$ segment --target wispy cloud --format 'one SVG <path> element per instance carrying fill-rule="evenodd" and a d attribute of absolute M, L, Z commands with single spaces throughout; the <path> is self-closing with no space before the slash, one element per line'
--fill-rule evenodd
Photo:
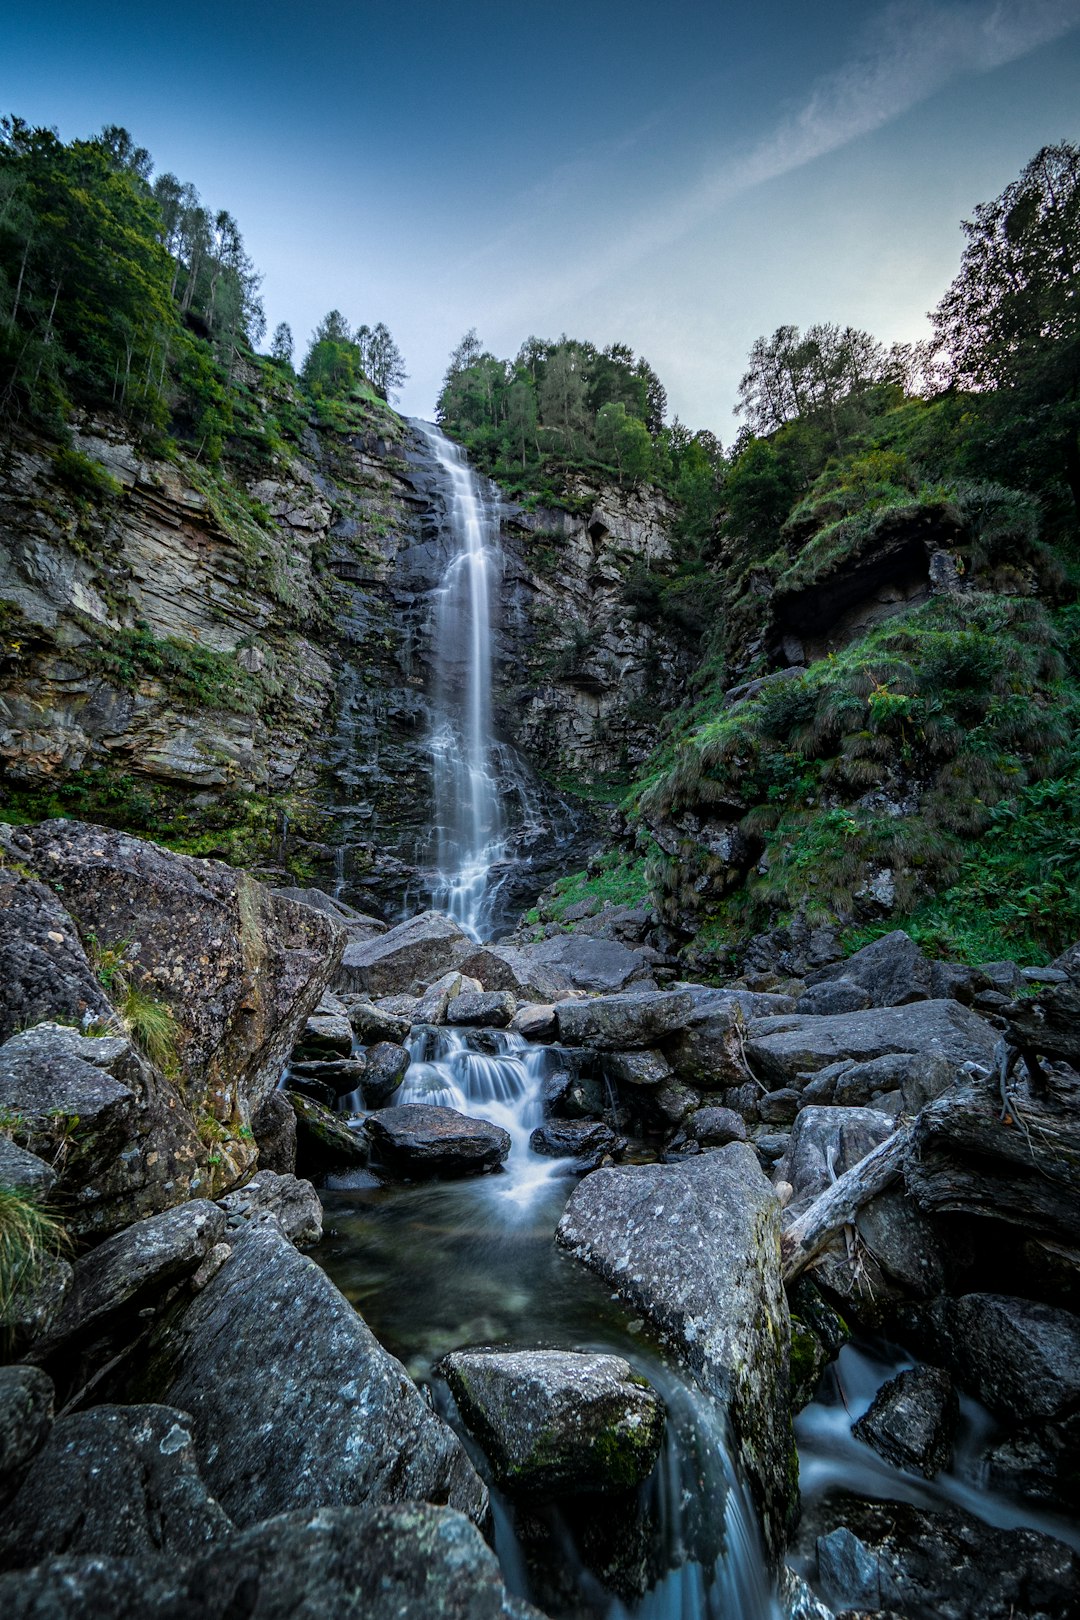
<path fill-rule="evenodd" d="M 729 200 L 876 131 L 962 77 L 990 72 L 1080 28 L 1080 0 L 938 0 L 899 0 L 874 15 L 848 61 L 813 85 L 803 101 L 781 117 L 775 128 L 748 150 L 721 154 L 693 184 L 627 221 L 623 229 L 607 233 L 602 249 L 577 257 L 572 269 L 544 275 L 526 287 L 517 282 L 513 296 L 487 312 L 492 326 L 543 318 L 545 310 L 559 316 L 579 298 L 645 256 L 675 242 L 714 215 Z M 547 194 L 553 207 L 560 191 L 554 183 Z"/>

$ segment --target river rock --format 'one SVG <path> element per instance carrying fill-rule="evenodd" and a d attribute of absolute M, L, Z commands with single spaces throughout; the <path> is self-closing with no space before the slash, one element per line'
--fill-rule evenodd
<path fill-rule="evenodd" d="M 687 1024 L 693 1010 L 692 1000 L 686 992 L 645 992 L 636 994 L 609 995 L 561 1002 L 555 1008 L 560 1041 L 566 1044 L 615 1052 L 654 1046 Z"/>
<path fill-rule="evenodd" d="M 307 1081 L 315 1081 L 328 1092 L 331 1100 L 347 1095 L 360 1088 L 366 1074 L 367 1065 L 365 1055 L 356 1057 L 294 1062 L 290 1064 L 288 1084 L 290 1088 L 303 1091 Z M 316 1100 L 321 1100 L 317 1093 L 307 1092 L 316 1095 Z"/>
<path fill-rule="evenodd" d="M 75 1261 L 73 1283 L 49 1336 L 48 1349 L 51 1353 L 60 1342 L 103 1331 L 121 1313 L 129 1317 L 145 1302 L 161 1294 L 170 1285 L 195 1272 L 205 1255 L 225 1232 L 225 1211 L 207 1200 L 195 1200 L 130 1225 Z"/>
<path fill-rule="evenodd" d="M 295 1113 L 297 1128 L 297 1167 L 318 1174 L 329 1167 L 366 1164 L 369 1150 L 366 1137 L 360 1130 L 352 1131 L 342 1116 L 331 1111 L 309 1097 L 290 1091 L 287 1095 Z"/>
<path fill-rule="evenodd" d="M 868 998 L 868 1003 L 878 1007 L 898 1006 L 932 998 L 932 965 L 912 939 L 903 930 L 895 930 L 860 949 L 846 960 L 821 967 L 808 974 L 809 996 L 818 988 L 842 984 L 863 990 Z M 805 1006 L 806 996 L 800 1001 L 800 1011 L 814 1010 Z M 847 1010 L 837 1007 L 836 1012 Z"/>
<path fill-rule="evenodd" d="M 557 1039 L 557 1025 L 554 1003 L 528 1003 L 517 1009 L 509 1027 L 512 1032 L 529 1041 L 548 1042 Z"/>
<path fill-rule="evenodd" d="M 720 1401 L 730 1415 L 738 1459 L 762 1513 L 768 1544 L 778 1550 L 795 1509 L 788 1385 L 789 1313 L 779 1273 L 780 1207 L 749 1146 L 739 1143 L 679 1162 L 598 1170 L 583 1180 L 571 1196 L 557 1232 L 558 1242 L 597 1272 L 670 1337 L 704 1389 Z"/>
<path fill-rule="evenodd" d="M 516 1015 L 517 1001 L 511 991 L 473 991 L 457 995 L 450 1003 L 447 1009 L 446 1021 L 451 1025 L 471 1027 L 505 1028 L 509 1026 Z"/>
<path fill-rule="evenodd" d="M 459 968 L 463 959 L 475 950 L 475 945 L 458 925 L 440 913 L 428 910 L 373 939 L 346 945 L 335 983 L 338 992 L 363 992 L 373 998 L 411 992 L 414 984 L 427 985 L 446 971 Z"/>
<path fill-rule="evenodd" d="M 679 1079 L 712 1090 L 738 1085 L 747 1079 L 743 1050 L 746 1015 L 742 998 L 736 995 L 701 995 L 691 992 L 692 1009 L 690 1017 L 672 1029 L 664 1043 L 664 1050 Z"/>
<path fill-rule="evenodd" d="M 1004 1295 L 970 1293 L 947 1303 L 946 1320 L 953 1365 L 961 1385 L 1010 1422 L 1057 1418 L 1080 1400 L 1080 1317 L 1050 1305 Z"/>
<path fill-rule="evenodd" d="M 574 1158 L 590 1169 L 596 1168 L 605 1156 L 615 1151 L 620 1143 L 616 1133 L 603 1123 L 591 1120 L 553 1119 L 533 1131 L 530 1137 L 530 1146 L 534 1152 L 549 1156 Z"/>
<path fill-rule="evenodd" d="M 407 1039 L 411 1025 L 411 1019 L 394 1014 L 366 1000 L 349 997 L 348 1013 L 350 1023 L 359 1041 L 365 1046 L 385 1042 L 400 1044 Z"/>
<path fill-rule="evenodd" d="M 819 1589 L 836 1610 L 879 1613 L 919 1620 L 930 1614 L 945 1620 L 1075 1620 L 1080 1579 L 1080 1559 L 1072 1549 L 1050 1537 L 1028 1529 L 1002 1530 L 953 1507 L 938 1506 L 932 1512 L 903 1503 L 863 1501 L 845 1496 L 830 1496 L 813 1515 L 807 1529 L 817 1532 L 815 1550 Z"/>
<path fill-rule="evenodd" d="M 0 1509 L 9 1500 L 20 1482 L 30 1461 L 46 1440 L 53 1422 L 54 1390 L 52 1382 L 44 1372 L 33 1366 L 2 1366 L 0 1370 Z"/>
<path fill-rule="evenodd" d="M 20 1147 L 6 1136 L 0 1135 L 0 1185 L 41 1198 L 49 1193 L 57 1179 L 55 1170 L 43 1159 Z"/>
<path fill-rule="evenodd" d="M 928 1299 L 941 1294 L 947 1283 L 947 1270 L 942 1239 L 937 1225 L 921 1211 L 902 1186 L 888 1188 L 864 1205 L 856 1214 L 855 1227 L 869 1253 L 891 1281 L 915 1299 Z"/>
<path fill-rule="evenodd" d="M 445 1024 L 449 1005 L 465 989 L 467 993 L 477 981 L 466 982 L 461 972 L 455 969 L 443 974 L 423 990 L 412 1016 L 412 1022 L 436 1026 Z"/>
<path fill-rule="evenodd" d="M 755 1075 L 776 1087 L 801 1083 L 801 1078 L 846 1058 L 864 1061 L 894 1053 L 937 1053 L 959 1069 L 970 1062 L 989 1070 L 993 1062 L 996 1033 L 975 1013 L 954 1001 L 926 1001 L 899 1008 L 885 1008 L 832 1016 L 794 1015 L 753 1021 L 746 1040 L 746 1056 Z"/>
<path fill-rule="evenodd" d="M 151 1348 L 148 1378 L 163 1399 L 192 1413 L 197 1453 L 207 1484 L 236 1523 L 245 1527 L 278 1512 L 337 1505 L 431 1499 L 458 1507 L 479 1523 L 487 1510 L 486 1493 L 454 1434 L 429 1408 L 399 1362 L 380 1346 L 362 1319 L 314 1262 L 301 1256 L 272 1220 L 252 1224 L 236 1239 L 232 1256 L 173 1324 L 163 1327 Z"/>
<path fill-rule="evenodd" d="M 319 1242 L 322 1236 L 322 1206 L 314 1187 L 308 1181 L 262 1169 L 248 1183 L 218 1201 L 230 1231 L 238 1229 L 247 1221 L 264 1213 L 272 1214 L 289 1240 L 299 1248 L 305 1248 Z"/>
<path fill-rule="evenodd" d="M 217 1119 L 249 1125 L 253 1112 L 275 1086 L 301 1028 L 329 982 L 344 945 L 344 933 L 328 916 L 276 896 L 241 870 L 167 851 L 152 843 L 107 828 L 71 821 L 53 821 L 19 829 L 14 841 L 22 857 L 43 879 L 62 887 L 65 905 L 84 936 L 93 934 L 103 947 L 123 947 L 128 974 L 139 991 L 168 1005 L 178 1026 L 176 1058 L 186 1106 L 196 1115 L 205 1108 Z M 227 1155 L 216 1155 L 235 1178 L 254 1163 L 254 1144 L 237 1137 Z"/>
<path fill-rule="evenodd" d="M 807 989 L 797 1003 L 798 1013 L 805 1015 L 828 1016 L 864 1010 L 873 1004 L 870 992 L 861 986 L 842 979 L 833 982 L 814 985 Z"/>
<path fill-rule="evenodd" d="M 317 1012 L 308 1018 L 293 1049 L 294 1055 L 302 1060 L 306 1057 L 351 1056 L 353 1044 L 353 1031 L 348 1017 L 343 1010 L 339 1013 L 327 1013 Z"/>
<path fill-rule="evenodd" d="M 632 1087 L 660 1087 L 673 1079 L 672 1067 L 663 1053 L 657 1050 L 640 1050 L 635 1051 L 604 1053 L 601 1059 L 603 1073 L 615 1083 Z"/>
<path fill-rule="evenodd" d="M 199 1473 L 187 1414 L 166 1406 L 100 1406 L 59 1418 L 6 1511 L 0 1531 L 0 1564 L 6 1568 L 24 1568 L 52 1556 L 88 1554 L 133 1558 L 146 1553 L 190 1554 L 229 1535 L 232 1527 L 224 1511 L 208 1493 Z"/>
<path fill-rule="evenodd" d="M 1061 1420 L 1027 1425 L 997 1441 L 983 1452 L 979 1463 L 989 1489 L 1038 1500 L 1075 1517 L 1080 1510 L 1080 1411 Z"/>
<path fill-rule="evenodd" d="M 410 1054 L 404 1047 L 389 1041 L 379 1041 L 369 1048 L 366 1054 L 366 1066 L 362 1086 L 365 1103 L 372 1108 L 382 1108 L 400 1087 L 411 1062 Z"/>
<path fill-rule="evenodd" d="M 925 1364 L 903 1371 L 880 1388 L 867 1412 L 852 1427 L 852 1433 L 894 1466 L 932 1478 L 950 1465 L 953 1438 L 959 1419 L 959 1403 L 952 1380 L 946 1371 Z"/>
<path fill-rule="evenodd" d="M 289 1073 L 285 1089 L 290 1096 L 298 1095 L 310 1100 L 326 1112 L 333 1113 L 336 1108 L 339 1094 L 333 1085 L 316 1075 L 301 1072 Z"/>
<path fill-rule="evenodd" d="M 623 1359 L 612 1355 L 557 1351 L 519 1351 L 477 1350 L 452 1353 L 441 1365 L 466 1422 L 483 1445 L 500 1484 L 536 1495 L 629 1489 L 641 1483 L 651 1471 L 658 1456 L 664 1423 L 664 1408 L 656 1395 Z"/>
<path fill-rule="evenodd" d="M 295 1172 L 297 1134 L 296 1115 L 286 1094 L 276 1089 L 258 1107 L 252 1118 L 252 1130 L 258 1151 L 258 1164 L 260 1168 L 282 1175 L 291 1175 Z"/>
<path fill-rule="evenodd" d="M 747 1138 L 746 1125 L 740 1115 L 730 1108 L 714 1105 L 699 1108 L 686 1123 L 687 1136 L 704 1147 L 719 1147 L 734 1142 L 745 1142 Z"/>
<path fill-rule="evenodd" d="M 365 1127 L 380 1163 L 393 1172 L 411 1177 L 454 1177 L 479 1174 L 498 1168 L 509 1154 L 512 1143 L 508 1132 L 486 1120 L 470 1117 L 449 1108 L 424 1104 L 405 1104 L 378 1110 L 367 1118 Z"/>

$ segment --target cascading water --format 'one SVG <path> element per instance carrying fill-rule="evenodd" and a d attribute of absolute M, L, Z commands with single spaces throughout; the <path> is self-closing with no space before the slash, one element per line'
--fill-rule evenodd
<path fill-rule="evenodd" d="M 435 871 L 431 903 L 479 940 L 487 923 L 508 851 L 505 820 L 500 803 L 500 764 L 505 772 L 507 749 L 500 750 L 493 735 L 491 698 L 492 674 L 491 608 L 493 587 L 499 573 L 498 498 L 493 485 L 484 486 L 468 466 L 463 452 L 430 423 L 414 422 L 438 465 L 444 482 L 449 523 L 456 548 L 435 594 L 434 712 L 430 743 L 433 764 Z"/>

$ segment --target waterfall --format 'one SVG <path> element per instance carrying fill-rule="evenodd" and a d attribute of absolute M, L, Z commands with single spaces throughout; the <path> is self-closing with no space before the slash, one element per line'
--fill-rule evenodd
<path fill-rule="evenodd" d="M 499 571 L 498 500 L 494 486 L 481 482 L 468 465 L 463 452 L 430 423 L 412 423 L 425 440 L 440 471 L 454 551 L 434 595 L 434 711 L 429 743 L 433 766 L 434 800 L 434 869 L 431 897 L 432 908 L 445 912 L 477 940 L 488 921 L 508 852 L 505 822 L 500 803 L 498 767 L 507 750 L 495 743 L 491 710 L 492 665 L 491 602 Z"/>

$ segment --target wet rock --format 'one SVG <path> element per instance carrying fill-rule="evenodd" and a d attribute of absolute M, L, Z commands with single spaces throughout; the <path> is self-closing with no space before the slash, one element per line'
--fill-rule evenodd
<path fill-rule="evenodd" d="M 290 1072 L 286 1085 L 286 1093 L 291 1097 L 297 1095 L 310 1100 L 324 1111 L 332 1113 L 335 1109 L 339 1095 L 335 1087 L 320 1077 L 302 1072 L 294 1074 Z"/>
<path fill-rule="evenodd" d="M 120 1312 L 130 1316 L 144 1301 L 161 1294 L 170 1285 L 193 1273 L 225 1229 L 225 1212 L 208 1200 L 196 1200 L 132 1224 L 75 1261 L 73 1283 L 49 1335 L 49 1350 L 61 1342 L 102 1331 Z"/>
<path fill-rule="evenodd" d="M 654 1050 L 606 1053 L 602 1057 L 603 1071 L 614 1083 L 634 1087 L 659 1087 L 669 1082 L 673 1076 L 672 1066 L 662 1052 Z"/>
<path fill-rule="evenodd" d="M 597 1168 L 604 1156 L 615 1151 L 619 1144 L 619 1138 L 607 1125 L 587 1119 L 577 1120 L 550 1120 L 530 1135 L 530 1146 L 533 1151 L 547 1156 L 572 1158 L 581 1161 L 590 1169 Z"/>
<path fill-rule="evenodd" d="M 928 1511 L 901 1503 L 871 1502 L 840 1496 L 829 1498 L 815 1517 L 817 1574 L 823 1597 L 837 1610 L 883 1611 L 913 1620 L 932 1614 L 944 1620 L 1070 1620 L 1077 1612 L 1075 1596 L 1080 1584 L 1080 1558 L 1066 1545 L 1031 1530 L 1001 1530 L 952 1507 Z"/>
<path fill-rule="evenodd" d="M 410 1055 L 404 1047 L 389 1041 L 379 1041 L 369 1048 L 366 1055 L 366 1066 L 362 1086 L 365 1103 L 372 1108 L 382 1107 L 399 1088 L 410 1065 Z"/>
<path fill-rule="evenodd" d="M 858 1212 L 855 1224 L 858 1233 L 870 1254 L 889 1279 L 916 1299 L 928 1299 L 940 1293 L 946 1285 L 946 1265 L 939 1231 L 901 1187 L 892 1187 L 879 1194 Z"/>
<path fill-rule="evenodd" d="M 379 1110 L 368 1117 L 364 1125 L 380 1164 L 392 1172 L 410 1177 L 456 1177 L 483 1173 L 498 1168 L 508 1156 L 512 1141 L 507 1131 L 483 1119 L 469 1117 L 449 1108 L 422 1104 L 405 1104 Z"/>
<path fill-rule="evenodd" d="M 995 1412 L 1012 1421 L 1056 1418 L 1080 1399 L 1080 1317 L 1055 1307 L 1005 1295 L 970 1293 L 948 1303 L 946 1318 L 954 1368 L 961 1384 Z"/>
<path fill-rule="evenodd" d="M 843 979 L 832 982 L 812 985 L 799 999 L 797 1005 L 800 1015 L 828 1016 L 863 1010 L 873 1004 L 870 992 L 862 986 Z"/>
<path fill-rule="evenodd" d="M 730 1108 L 710 1105 L 699 1109 L 691 1116 L 686 1126 L 687 1136 L 706 1147 L 724 1146 L 732 1142 L 745 1142 L 747 1138 L 746 1125 L 740 1115 Z"/>
<path fill-rule="evenodd" d="M 451 970 L 438 978 L 422 992 L 413 1015 L 413 1022 L 437 1026 L 445 1023 L 449 1004 L 464 990 L 469 990 L 474 980 L 467 983 L 459 971 Z"/>
<path fill-rule="evenodd" d="M 385 1042 L 400 1044 L 407 1038 L 411 1025 L 410 1018 L 398 1016 L 367 1001 L 350 998 L 349 1013 L 350 1023 L 359 1041 L 365 1046 Z"/>
<path fill-rule="evenodd" d="M 753 1021 L 746 1040 L 746 1055 L 754 1074 L 775 1086 L 800 1085 L 800 1076 L 814 1073 L 843 1059 L 865 1061 L 895 1053 L 927 1053 L 943 1057 L 958 1070 L 969 1061 L 989 1069 L 993 1061 L 996 1033 L 972 1011 L 953 1001 L 927 1001 L 900 1008 L 871 1009 L 863 1012 L 821 1017 L 799 1015 Z"/>
<path fill-rule="evenodd" d="M 178 1026 L 177 1061 L 186 1104 L 196 1116 L 205 1108 L 220 1120 L 249 1124 L 253 1112 L 275 1086 L 301 1028 L 326 987 L 340 957 L 345 935 L 329 917 L 276 896 L 241 870 L 167 851 L 152 843 L 107 828 L 71 821 L 52 821 L 19 830 L 15 841 L 23 859 L 48 881 L 62 886 L 65 904 L 84 936 L 92 934 L 106 947 L 124 940 L 128 975 L 139 991 L 168 1005 Z M 254 1160 L 254 1144 L 245 1156 L 242 1138 L 229 1151 L 233 1176 L 242 1174 Z"/>
<path fill-rule="evenodd" d="M 525 1040 L 542 1042 L 553 1041 L 557 1038 L 557 1026 L 554 1004 L 532 1003 L 521 1007 L 517 1010 L 509 1026 L 512 1032 L 521 1035 Z"/>
<path fill-rule="evenodd" d="M 224 1212 L 230 1232 L 242 1226 L 244 1222 L 265 1213 L 272 1214 L 289 1240 L 301 1249 L 319 1242 L 322 1236 L 322 1205 L 312 1183 L 289 1174 L 283 1175 L 262 1169 L 244 1186 L 217 1201 Z"/>
<path fill-rule="evenodd" d="M 353 1033 L 351 1024 L 344 1012 L 327 1014 L 317 1012 L 308 1018 L 294 1047 L 294 1055 L 300 1058 L 338 1055 L 351 1056 L 353 1044 Z"/>
<path fill-rule="evenodd" d="M 509 1026 L 516 1015 L 517 1007 L 516 999 L 511 991 L 480 991 L 460 994 L 451 1001 L 447 1011 L 446 1022 L 452 1025 L 471 1027 L 505 1028 Z"/>
<path fill-rule="evenodd" d="M 686 1024 L 694 1010 L 691 998 L 686 992 L 646 992 L 637 994 L 609 995 L 580 1000 L 564 1001 L 555 1006 L 560 1040 L 567 1044 L 615 1052 L 654 1046 Z"/>
<path fill-rule="evenodd" d="M 826 1302 L 817 1286 L 808 1276 L 804 1275 L 788 1290 L 791 1315 L 791 1382 L 793 1411 L 799 1411 L 815 1397 L 824 1370 L 851 1336 L 847 1325 L 834 1308 Z"/>
<path fill-rule="evenodd" d="M 43 1371 L 31 1366 L 2 1366 L 0 1370 L 0 1508 L 8 1501 L 19 1484 L 30 1461 L 46 1440 L 53 1422 L 54 1391 L 52 1382 Z"/>
<path fill-rule="evenodd" d="M 296 1169 L 296 1141 L 297 1137 L 296 1116 L 287 1096 L 277 1089 L 269 1095 L 254 1114 L 252 1120 L 252 1129 L 258 1152 L 259 1167 L 282 1175 L 291 1175 Z"/>
<path fill-rule="evenodd" d="M 161 1553 L 134 1559 L 90 1555 L 50 1558 L 25 1571 L 0 1575 L 0 1610 L 8 1620 L 92 1620 L 181 1620 L 177 1613 L 177 1560 Z M 202 1609 L 189 1607 L 183 1620 L 201 1620 Z"/>
<path fill-rule="evenodd" d="M 833 1612 L 817 1599 L 807 1582 L 787 1565 L 780 1572 L 777 1595 L 780 1606 L 781 1620 L 836 1620 Z"/>
<path fill-rule="evenodd" d="M 679 1079 L 710 1090 L 741 1084 L 748 1078 L 743 1055 L 743 1039 L 747 1014 L 744 1005 L 746 996 L 739 994 L 705 993 L 690 992 L 692 1004 L 690 1017 L 672 1029 L 664 1043 L 665 1053 Z"/>
<path fill-rule="evenodd" d="M 1029 1425 L 999 1441 L 984 1452 L 981 1461 L 988 1488 L 1012 1495 L 1026 1497 L 1073 1515 L 1080 1511 L 1080 1412 L 1058 1421 Z"/>
<path fill-rule="evenodd" d="M 335 983 L 338 992 L 364 992 L 372 998 L 410 992 L 414 983 L 429 984 L 440 975 L 454 969 L 460 970 L 462 960 L 476 949 L 473 942 L 453 921 L 438 913 L 429 910 L 371 940 L 346 945 Z"/>
<path fill-rule="evenodd" d="M 500 1484 L 536 1495 L 628 1489 L 640 1484 L 651 1472 L 659 1452 L 664 1423 L 664 1408 L 656 1395 L 622 1358 L 610 1355 L 557 1351 L 475 1351 L 453 1352 L 441 1365 L 465 1420 L 485 1448 Z"/>
<path fill-rule="evenodd" d="M 306 1091 L 321 1101 L 327 1092 L 331 1098 L 330 1107 L 334 1098 L 345 1096 L 358 1089 L 365 1077 L 367 1067 L 366 1058 L 362 1055 L 354 1058 L 292 1062 L 290 1066 L 288 1083 L 291 1088 L 305 1091 L 307 1081 L 319 1082 L 319 1091 Z"/>
<path fill-rule="evenodd" d="M 227 1538 L 232 1528 L 226 1514 L 208 1492 L 200 1476 L 187 1414 L 164 1405 L 96 1407 L 58 1419 L 5 1514 L 0 1532 L 0 1566 L 21 1569 L 53 1556 L 92 1554 L 129 1558 L 161 1552 L 181 1556 Z"/>
<path fill-rule="evenodd" d="M 275 1513 L 324 1506 L 430 1499 L 457 1507 L 479 1522 L 486 1511 L 486 1493 L 454 1434 L 430 1410 L 401 1365 L 380 1346 L 359 1315 L 314 1262 L 301 1256 L 273 1222 L 253 1223 L 235 1242 L 232 1256 L 176 1321 L 163 1327 L 151 1347 L 148 1375 L 162 1399 L 192 1413 L 196 1446 L 206 1482 L 237 1525 L 248 1526 Z"/>
<path fill-rule="evenodd" d="M 700 1382 L 730 1413 L 739 1461 L 761 1511 L 769 1545 L 779 1547 L 794 1508 L 790 1467 L 792 1445 L 788 1399 L 789 1312 L 779 1274 L 780 1207 L 749 1146 L 740 1143 L 673 1163 L 596 1170 L 572 1194 L 557 1233 L 559 1243 L 601 1275 L 670 1337 Z"/>
<path fill-rule="evenodd" d="M 361 1131 L 351 1131 L 343 1118 L 308 1097 L 290 1091 L 287 1095 L 294 1111 L 297 1125 L 297 1168 L 317 1174 L 327 1168 L 366 1164 L 368 1156 L 367 1139 Z"/>
<path fill-rule="evenodd" d="M 6 1136 L 0 1135 L 0 1185 L 42 1198 L 51 1190 L 57 1179 L 56 1171 L 43 1159 L 20 1147 Z"/>
<path fill-rule="evenodd" d="M 955 1389 L 948 1373 L 935 1367 L 921 1365 L 902 1372 L 879 1388 L 869 1409 L 852 1427 L 852 1433 L 894 1466 L 931 1478 L 950 1466 L 953 1439 L 959 1419 L 959 1405 Z"/>
<path fill-rule="evenodd" d="M 793 1193 L 788 1208 L 789 1217 L 799 1213 L 833 1182 L 893 1133 L 895 1121 L 870 1109 L 809 1107 L 801 1110 L 795 1118 L 789 1148 L 777 1168 L 776 1179 L 791 1183 Z"/>

